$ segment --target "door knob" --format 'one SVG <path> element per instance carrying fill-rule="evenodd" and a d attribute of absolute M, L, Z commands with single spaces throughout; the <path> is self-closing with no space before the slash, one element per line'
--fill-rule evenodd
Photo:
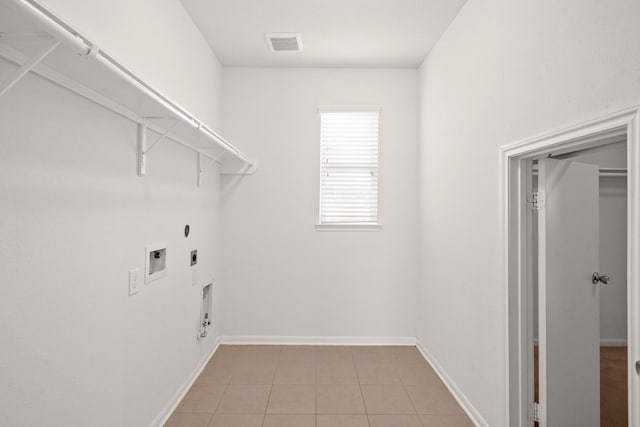
<path fill-rule="evenodd" d="M 604 284 L 608 284 L 609 280 L 610 279 L 608 275 L 601 275 L 597 272 L 594 272 L 592 275 L 592 283 L 594 284 L 598 284 L 599 282 Z"/>

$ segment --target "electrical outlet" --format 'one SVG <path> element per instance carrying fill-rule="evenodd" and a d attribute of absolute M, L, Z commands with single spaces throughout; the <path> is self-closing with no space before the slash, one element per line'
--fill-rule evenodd
<path fill-rule="evenodd" d="M 135 294 L 138 293 L 139 289 L 140 277 L 140 272 L 138 268 L 134 268 L 136 269 L 131 269 L 129 272 L 129 294 L 130 296 Z"/>

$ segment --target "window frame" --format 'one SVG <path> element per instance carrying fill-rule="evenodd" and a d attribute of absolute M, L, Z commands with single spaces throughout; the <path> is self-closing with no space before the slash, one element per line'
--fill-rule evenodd
<path fill-rule="evenodd" d="M 318 209 L 317 222 L 314 227 L 318 231 L 380 231 L 382 227 L 380 211 L 380 183 L 379 179 L 380 163 L 380 116 L 381 110 L 380 106 L 372 105 L 319 105 L 318 110 L 319 136 L 319 155 L 318 164 L 319 168 L 318 175 Z M 378 114 L 377 154 L 376 185 L 376 222 L 364 222 L 360 223 L 356 222 L 351 223 L 337 222 L 322 222 L 322 150 L 323 146 L 322 139 L 322 114 L 327 112 L 355 112 L 370 113 L 374 112 Z"/>

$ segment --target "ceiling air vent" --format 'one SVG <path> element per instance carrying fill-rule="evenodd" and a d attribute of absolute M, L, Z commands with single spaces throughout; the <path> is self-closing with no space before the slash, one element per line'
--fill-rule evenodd
<path fill-rule="evenodd" d="M 272 52 L 301 52 L 303 49 L 301 37 L 300 33 L 266 33 L 265 36 L 268 44 Z"/>

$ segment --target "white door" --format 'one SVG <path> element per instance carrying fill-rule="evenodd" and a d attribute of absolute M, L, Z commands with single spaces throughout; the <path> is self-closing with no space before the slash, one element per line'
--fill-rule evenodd
<path fill-rule="evenodd" d="M 544 159 L 539 161 L 538 188 L 541 200 L 538 220 L 539 340 L 539 388 L 541 426 L 556 427 L 595 427 L 600 425 L 599 368 L 599 284 L 592 284 L 592 274 L 599 269 L 599 177 L 598 166 L 562 160 Z"/>

